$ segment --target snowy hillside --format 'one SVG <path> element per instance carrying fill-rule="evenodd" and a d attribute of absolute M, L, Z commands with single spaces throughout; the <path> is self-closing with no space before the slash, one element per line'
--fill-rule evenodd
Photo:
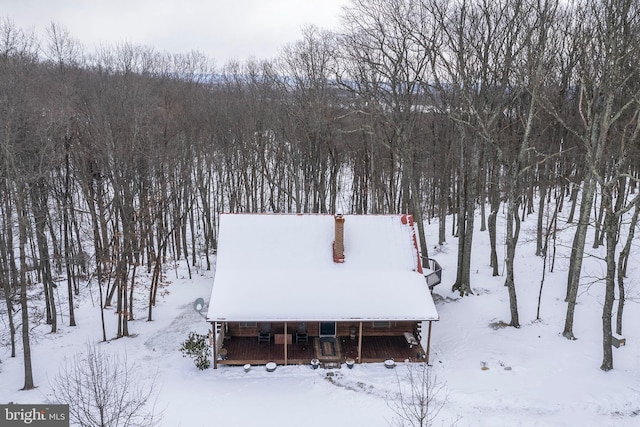
<path fill-rule="evenodd" d="M 547 272 L 541 303 L 540 320 L 535 320 L 543 260 L 535 256 L 534 219 L 524 221 L 516 258 L 516 282 L 522 328 L 516 329 L 501 326 L 509 319 L 508 297 L 503 276 L 491 277 L 487 233 L 475 232 L 471 282 L 476 295 L 460 298 L 449 290 L 455 276 L 456 249 L 454 237 L 442 248 L 430 247 L 429 255 L 439 261 L 444 270 L 443 283 L 435 288 L 437 309 L 441 320 L 434 325 L 431 346 L 433 371 L 444 388 L 440 396 L 447 400 L 434 425 L 485 426 L 630 426 L 640 424 L 640 323 L 638 258 L 640 251 L 636 246 L 628 277 L 628 302 L 624 314 L 626 346 L 614 350 L 614 370 L 606 373 L 599 369 L 602 355 L 601 308 L 603 284 L 587 278 L 602 275 L 601 262 L 590 248 L 584 274 L 574 328 L 578 340 L 569 341 L 561 336 L 566 306 L 564 299 L 572 227 L 560 234 L 554 273 Z M 158 397 L 155 409 L 164 411 L 161 426 L 387 426 L 394 417 L 386 402 L 398 392 L 397 376 L 402 377 L 406 369 L 400 364 L 392 371 L 381 364 L 359 365 L 352 370 L 313 370 L 306 366 L 280 366 L 271 374 L 259 365 L 246 372 L 240 367 L 221 366 L 219 370 L 198 371 L 191 359 L 183 358 L 178 349 L 191 330 L 206 334 L 209 325 L 193 309 L 193 301 L 199 297 L 209 298 L 214 272 L 197 269 L 190 280 L 182 264 L 165 271 L 167 284 L 162 290 L 153 322 L 145 322 L 144 280 L 139 287 L 142 295 L 136 304 L 136 321 L 130 323 L 131 337 L 98 344 L 101 335 L 98 305 L 85 302 L 76 311 L 78 326 L 72 329 L 64 317 L 59 334 L 49 334 L 46 324 L 35 327 L 33 349 L 35 390 L 19 391 L 23 383 L 22 357 L 10 358 L 6 328 L 2 328 L 0 355 L 0 402 L 30 403 L 55 402 L 50 385 L 65 359 L 73 357 L 90 341 L 103 351 L 126 354 L 128 361 L 146 379 L 156 376 Z M 96 284 L 82 288 L 82 298 L 97 300 Z M 116 315 L 107 311 L 108 336 L 115 336 Z M 437 235 L 437 223 L 427 226 L 427 241 L 434 242 Z"/>

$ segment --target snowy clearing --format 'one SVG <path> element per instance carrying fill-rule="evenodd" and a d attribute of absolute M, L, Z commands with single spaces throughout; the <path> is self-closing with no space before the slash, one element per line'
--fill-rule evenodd
<path fill-rule="evenodd" d="M 587 284 L 589 275 L 599 275 L 601 266 L 596 257 L 587 257 L 574 330 L 578 339 L 571 342 L 561 336 L 566 308 L 564 300 L 571 226 L 559 238 L 554 272 L 546 275 L 541 304 L 541 320 L 535 321 L 542 260 L 535 256 L 534 219 L 524 221 L 516 261 L 516 282 L 522 328 L 503 327 L 509 318 L 508 296 L 503 276 L 490 277 L 488 234 L 476 231 L 472 266 L 474 295 L 462 298 L 448 291 L 455 277 L 456 248 L 454 238 L 438 249 L 431 245 L 429 254 L 443 265 L 443 283 L 436 287 L 434 297 L 441 321 L 434 323 L 431 360 L 437 380 L 444 385 L 447 402 L 434 425 L 483 426 L 627 426 L 640 424 L 640 333 L 636 325 L 640 324 L 637 247 L 628 277 L 628 300 L 624 314 L 626 346 L 614 349 L 614 371 L 601 372 L 601 317 L 602 283 Z M 386 399 L 398 392 L 397 375 L 403 376 L 403 364 L 388 370 L 381 364 L 357 365 L 352 369 L 314 370 L 307 366 L 280 366 L 270 374 L 261 366 L 254 366 L 246 373 L 242 367 L 221 366 L 218 370 L 198 371 L 191 359 L 183 358 L 178 349 L 191 330 L 206 334 L 209 325 L 193 308 L 193 300 L 210 295 L 214 271 L 193 270 L 193 279 L 188 279 L 186 267 L 165 270 L 165 285 L 152 322 L 147 322 L 144 289 L 145 278 L 141 276 L 136 311 L 138 320 L 130 323 L 131 337 L 98 344 L 101 350 L 126 353 L 127 360 L 148 379 L 157 374 L 158 390 L 157 409 L 163 410 L 162 426 L 258 425 L 263 426 L 389 426 L 393 416 Z M 83 302 L 76 312 L 78 327 L 70 328 L 66 317 L 62 318 L 59 334 L 49 334 L 47 324 L 34 327 L 33 355 L 35 390 L 19 391 L 24 381 L 20 347 L 16 358 L 9 358 L 8 334 L 3 327 L 0 351 L 0 402 L 31 403 L 56 402 L 49 385 L 64 361 L 83 349 L 87 342 L 100 342 L 99 308 L 86 300 L 98 298 L 95 284 L 82 289 Z M 438 229 L 436 223 L 427 226 L 427 241 L 434 241 Z M 106 312 L 107 326 L 115 329 L 115 313 Z M 115 337 L 115 330 L 107 330 L 108 336 Z"/>

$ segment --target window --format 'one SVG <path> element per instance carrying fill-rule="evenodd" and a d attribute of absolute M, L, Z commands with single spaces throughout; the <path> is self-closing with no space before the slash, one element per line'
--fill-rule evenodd
<path fill-rule="evenodd" d="M 257 322 L 239 322 L 239 327 L 242 328 L 256 328 L 257 326 Z"/>
<path fill-rule="evenodd" d="M 376 328 L 390 328 L 391 326 L 391 322 L 389 321 L 374 321 L 373 323 L 373 327 Z"/>

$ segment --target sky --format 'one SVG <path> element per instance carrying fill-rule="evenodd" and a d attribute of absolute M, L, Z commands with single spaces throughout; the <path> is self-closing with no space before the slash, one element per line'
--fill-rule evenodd
<path fill-rule="evenodd" d="M 185 53 L 194 50 L 201 52 L 221 65 L 232 59 L 243 61 L 250 58 L 267 59 L 277 56 L 283 46 L 301 38 L 301 28 L 310 24 L 327 29 L 337 29 L 342 6 L 348 5 L 349 0 L 0 0 L 0 17 L 10 19 L 18 28 L 35 31 L 41 38 L 47 28 L 52 22 L 68 31 L 72 38 L 82 43 L 86 52 L 102 45 L 112 45 L 125 42 L 137 45 L 150 46 L 157 50 L 173 53 Z"/>

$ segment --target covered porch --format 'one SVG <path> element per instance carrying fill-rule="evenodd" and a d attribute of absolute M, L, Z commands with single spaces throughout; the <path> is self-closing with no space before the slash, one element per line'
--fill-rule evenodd
<path fill-rule="evenodd" d="M 245 328 L 239 329 L 237 324 L 231 324 L 212 322 L 217 331 L 214 346 L 214 369 L 219 365 L 263 365 L 269 362 L 274 362 L 280 365 L 309 364 L 312 359 L 318 359 L 322 364 L 329 365 L 341 364 L 350 359 L 358 363 L 367 363 L 382 362 L 389 359 L 401 361 L 429 362 L 430 333 L 432 321 L 425 321 L 426 342 L 421 343 L 421 322 L 375 322 L 389 324 L 385 329 L 371 322 L 336 322 L 335 336 L 321 336 L 320 326 L 323 322 L 309 322 L 308 339 L 301 341 L 296 339 L 297 323 L 274 323 L 272 329 L 273 335 L 267 340 L 260 340 L 252 329 Z M 256 321 L 255 330 L 260 329 L 260 323 Z"/>
<path fill-rule="evenodd" d="M 427 332 L 438 316 L 424 271 L 411 215 L 235 214 L 220 215 L 220 228 L 215 277 L 206 318 L 213 326 L 214 369 L 219 364 L 308 363 L 313 359 L 338 364 L 351 358 L 357 363 L 396 360 L 429 360 L 429 340 Z M 297 339 L 296 330 L 300 323 L 308 325 L 306 341 Z M 423 332 L 418 325 L 426 325 Z"/>

